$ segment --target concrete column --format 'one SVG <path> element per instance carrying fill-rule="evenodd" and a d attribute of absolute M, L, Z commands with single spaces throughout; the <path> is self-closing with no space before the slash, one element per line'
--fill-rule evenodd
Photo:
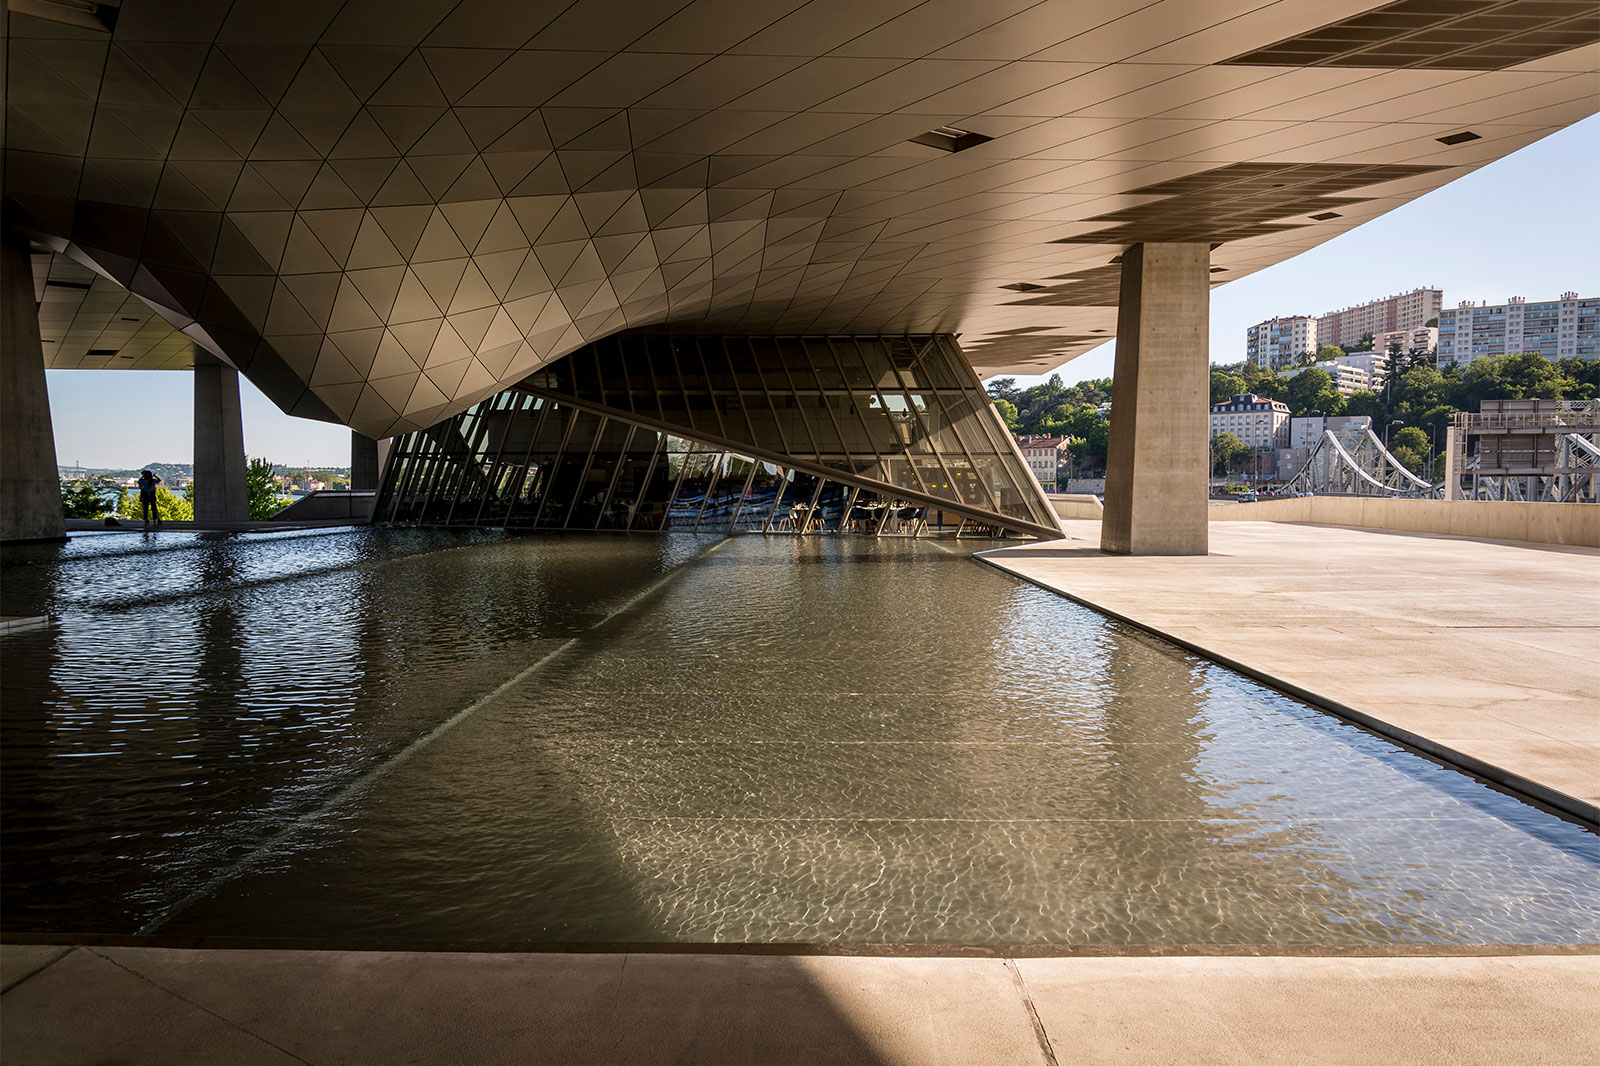
<path fill-rule="evenodd" d="M 198 348 L 194 352 L 194 435 L 195 521 L 200 522 L 242 522 L 248 520 L 248 493 L 245 480 L 246 464 L 243 440 L 238 371 Z"/>
<path fill-rule="evenodd" d="M 1123 255 L 1101 550 L 1111 553 L 1145 555 L 1205 555 L 1208 547 L 1207 528 L 1209 448 L 1209 245 L 1196 243 L 1144 243 L 1130 246 Z"/>
<path fill-rule="evenodd" d="M 351 437 L 350 483 L 351 491 L 376 491 L 378 487 L 379 467 L 379 456 L 378 441 L 352 430 Z"/>
<path fill-rule="evenodd" d="M 1446 450 L 1444 468 L 1444 480 L 1445 486 L 1443 499 L 1448 500 L 1458 500 L 1462 498 L 1460 489 L 1462 469 L 1463 451 L 1465 444 L 1465 435 L 1454 424 L 1446 428 Z"/>
<path fill-rule="evenodd" d="M 0 541 L 63 539 L 64 523 L 51 416 L 46 383 L 31 262 L 25 238 L 7 232 L 0 238 L 0 378 Z"/>

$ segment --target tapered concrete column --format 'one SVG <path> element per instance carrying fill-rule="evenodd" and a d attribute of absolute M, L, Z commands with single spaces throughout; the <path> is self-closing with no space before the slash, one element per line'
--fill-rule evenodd
<path fill-rule="evenodd" d="M 1146 243 L 1131 246 L 1123 253 L 1110 434 L 1101 546 L 1103 552 L 1143 555 L 1206 555 L 1209 457 L 1209 361 L 1208 356 L 1209 248 L 1208 244 Z"/>
<path fill-rule="evenodd" d="M 0 238 L 0 316 L 0 434 L 0 541 L 64 538 L 64 521 L 30 257 L 25 239 L 7 233 Z"/>
<path fill-rule="evenodd" d="M 1444 476 L 1444 500 L 1461 500 L 1461 483 L 1463 452 L 1465 445 L 1465 433 L 1459 431 L 1457 426 L 1453 425 L 1446 428 L 1446 448 Z"/>
<path fill-rule="evenodd" d="M 352 430 L 351 437 L 350 483 L 351 491 L 375 491 L 378 487 L 379 464 L 378 441 Z"/>
<path fill-rule="evenodd" d="M 248 493 L 245 480 L 246 464 L 243 440 L 238 371 L 205 352 L 196 348 L 194 376 L 194 433 L 195 521 L 200 522 L 241 522 L 248 520 Z"/>

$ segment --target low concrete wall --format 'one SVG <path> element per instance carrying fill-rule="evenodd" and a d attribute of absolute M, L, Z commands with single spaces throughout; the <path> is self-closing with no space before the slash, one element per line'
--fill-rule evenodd
<path fill-rule="evenodd" d="M 1600 505 L 1581 504 L 1424 500 L 1321 496 L 1270 500 L 1241 504 L 1211 504 L 1209 514 L 1210 521 L 1261 521 L 1294 522 L 1447 534 L 1478 538 L 1600 548 Z"/>
<path fill-rule="evenodd" d="M 307 494 L 273 515 L 272 521 L 292 522 L 337 519 L 351 519 L 362 521 L 370 519 L 376 498 L 376 491 L 321 491 Z"/>
<path fill-rule="evenodd" d="M 1067 519 L 1085 519 L 1100 520 L 1103 516 L 1103 507 L 1099 497 L 1088 494 L 1047 494 L 1058 518 Z"/>

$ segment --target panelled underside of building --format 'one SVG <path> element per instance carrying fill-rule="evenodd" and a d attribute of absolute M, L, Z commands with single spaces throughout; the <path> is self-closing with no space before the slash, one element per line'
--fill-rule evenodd
<path fill-rule="evenodd" d="M 1295 255 L 1595 112 L 1600 16 L 1595 0 L 989 0 L 738 0 L 360 0 L 302 4 L 271 0 L 11 0 L 5 18 L 4 228 L 31 253 L 5 283 L 33 288 L 46 367 L 184 370 L 213 358 L 245 376 L 286 412 L 394 440 L 379 519 L 555 528 L 895 531 L 968 524 L 1053 536 L 1048 503 L 981 395 L 981 376 L 1044 373 L 1120 334 L 1126 352 L 1189 336 L 1195 381 L 1203 379 L 1206 292 Z M 1127 483 L 1159 484 L 1155 445 L 1116 436 L 1161 431 L 1199 488 L 1185 506 L 1204 525 L 1205 385 L 1158 385 L 1153 364 L 1118 385 L 1107 507 Z M 1134 415 L 1135 405 L 1197 390 L 1194 411 Z M 1156 498 L 1125 507 L 1135 522 L 1166 521 L 1176 511 Z M 1191 294 L 1160 312 L 1153 297 L 1176 286 Z M 1201 249 L 1180 261 L 1144 248 Z M 1124 302 L 1132 269 L 1146 296 Z"/>

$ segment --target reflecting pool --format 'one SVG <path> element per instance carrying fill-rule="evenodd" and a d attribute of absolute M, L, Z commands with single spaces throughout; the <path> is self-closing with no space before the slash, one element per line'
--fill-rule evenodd
<path fill-rule="evenodd" d="M 3 919 L 6 931 L 406 940 L 1062 945 L 1320 945 L 1600 942 L 1600 862 L 1596 835 L 1196 657 L 967 559 L 968 542 L 742 536 L 506 534 L 380 529 L 246 535 L 107 534 L 5 551 L 3 611 L 57 616 L 53 627 L 3 636 Z"/>

